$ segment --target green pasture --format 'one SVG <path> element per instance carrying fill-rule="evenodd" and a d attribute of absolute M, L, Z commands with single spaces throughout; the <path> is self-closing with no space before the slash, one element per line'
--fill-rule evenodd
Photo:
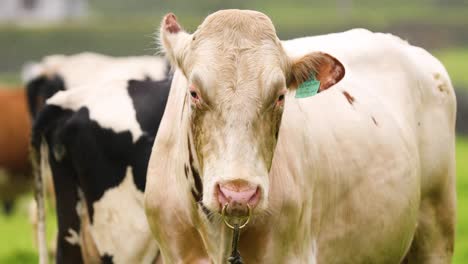
<path fill-rule="evenodd" d="M 29 213 L 30 204 L 33 198 L 31 194 L 20 199 L 16 206 L 13 214 L 8 216 L 0 213 L 0 264 L 22 264 L 37 263 L 38 261 L 37 253 L 35 245 L 34 234 Z M 46 217 L 47 223 L 47 236 L 50 243 L 54 240 L 56 233 L 56 226 L 55 213 L 49 206 Z"/>
<path fill-rule="evenodd" d="M 468 73 L 467 75 L 468 67 L 468 46 L 463 48 L 456 48 L 443 50 L 434 52 L 435 56 L 439 58 L 445 66 L 452 80 L 453 85 L 457 88 L 461 88 L 468 89 Z"/>
<path fill-rule="evenodd" d="M 457 139 L 457 194 L 458 200 L 457 202 L 458 208 L 456 238 L 455 257 L 453 263 L 460 264 L 468 263 L 468 138 Z"/>
<path fill-rule="evenodd" d="M 20 202 L 13 215 L 10 216 L 0 215 L 0 264 L 22 264 L 37 263 L 37 256 L 33 241 L 32 229 L 29 220 L 27 207 L 31 197 L 25 197 Z M 457 141 L 457 176 L 458 216 L 457 233 L 454 264 L 464 264 L 468 263 L 468 171 L 468 138 L 459 138 Z M 48 227 L 47 231 L 49 240 L 52 241 L 56 229 L 55 224 L 55 216 L 53 211 L 49 210 L 47 216 Z"/>

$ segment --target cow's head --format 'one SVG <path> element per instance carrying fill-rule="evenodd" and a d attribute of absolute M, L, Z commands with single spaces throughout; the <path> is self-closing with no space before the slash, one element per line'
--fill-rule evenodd
<path fill-rule="evenodd" d="M 308 54 L 301 58 L 291 58 L 285 53 L 271 20 L 265 15 L 256 11 L 226 10 L 209 15 L 192 35 L 184 31 L 173 14 L 165 15 L 160 30 L 160 39 L 163 49 L 173 64 L 179 68 L 188 80 L 187 95 L 190 106 L 189 127 L 193 138 L 199 172 L 203 183 L 203 203 L 211 210 L 219 212 L 224 204 L 229 203 L 230 214 L 246 214 L 248 205 L 258 213 L 266 210 L 269 191 L 269 173 L 276 144 L 285 101 L 285 95 L 289 89 L 295 89 L 313 74 L 321 83 L 319 91 L 323 91 L 340 80 L 344 75 L 344 68 L 338 60 L 327 54 L 316 52 Z"/>

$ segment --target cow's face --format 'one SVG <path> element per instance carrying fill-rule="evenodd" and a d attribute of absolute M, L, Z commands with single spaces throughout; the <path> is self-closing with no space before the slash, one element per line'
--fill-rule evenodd
<path fill-rule="evenodd" d="M 187 95 L 190 111 L 189 126 L 193 140 L 192 145 L 198 161 L 198 168 L 203 184 L 203 202 L 209 209 L 219 212 L 224 205 L 228 203 L 228 213 L 233 215 L 248 213 L 248 205 L 258 213 L 266 210 L 269 193 L 269 172 L 276 144 L 288 86 L 294 88 L 314 73 L 322 83 L 322 90 L 340 80 L 344 73 L 341 63 L 332 57 L 322 53 L 313 53 L 294 61 L 286 55 L 278 38 L 273 25 L 268 17 L 256 11 L 224 10 L 213 14 L 207 17 L 194 34 L 185 33 L 172 14 L 166 15 L 161 26 L 161 42 L 166 53 L 170 59 L 184 74 L 188 80 Z"/>

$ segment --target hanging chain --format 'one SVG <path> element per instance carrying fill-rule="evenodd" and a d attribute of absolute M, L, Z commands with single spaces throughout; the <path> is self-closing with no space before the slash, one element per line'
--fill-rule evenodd
<path fill-rule="evenodd" d="M 240 253 L 238 249 L 238 244 L 240 236 L 240 230 L 246 226 L 249 222 L 251 217 L 251 209 L 249 205 L 247 205 L 248 207 L 248 216 L 243 218 L 238 218 L 239 222 L 232 224 L 229 222 L 225 214 L 225 212 L 229 204 L 225 204 L 222 210 L 222 215 L 224 222 L 226 226 L 233 230 L 232 245 L 232 249 L 230 257 L 228 258 L 228 262 L 231 264 L 243 264 L 243 261 L 240 255 Z M 245 222 L 241 223 L 242 219 Z"/>
<path fill-rule="evenodd" d="M 240 235 L 240 229 L 238 224 L 235 224 L 234 227 L 233 231 L 232 248 L 231 256 L 228 258 L 228 262 L 232 264 L 243 264 L 243 261 L 238 250 L 238 243 Z"/>

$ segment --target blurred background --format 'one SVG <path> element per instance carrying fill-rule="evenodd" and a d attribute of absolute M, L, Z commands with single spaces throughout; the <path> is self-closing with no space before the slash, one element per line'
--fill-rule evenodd
<path fill-rule="evenodd" d="M 357 27 L 396 34 L 413 44 L 426 48 L 442 61 L 447 68 L 457 91 L 458 109 L 457 132 L 457 163 L 458 215 L 456 254 L 453 263 L 468 263 L 468 176 L 468 0 L 327 0 L 196 0 L 192 1 L 170 0 L 0 0 L 0 86 L 21 88 L 21 68 L 27 61 L 40 61 L 45 55 L 58 54 L 72 54 L 84 51 L 90 51 L 119 56 L 155 54 L 155 32 L 163 15 L 168 12 L 174 12 L 187 30 L 193 31 L 205 16 L 219 9 L 234 8 L 259 10 L 267 14 L 275 23 L 280 39 L 287 39 L 342 31 Z M 0 263 L 37 263 L 37 257 L 27 211 L 29 195 L 21 199 L 10 214 L 0 213 Z M 52 242 L 54 233 L 54 212 L 48 211 L 48 236 Z M 2 178 L 0 169 L 0 183 Z"/>

